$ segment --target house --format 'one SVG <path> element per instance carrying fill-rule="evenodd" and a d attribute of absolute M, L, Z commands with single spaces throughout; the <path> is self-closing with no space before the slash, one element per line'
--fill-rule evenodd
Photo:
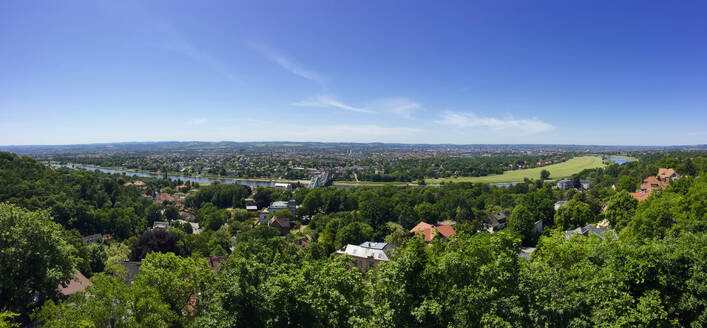
<path fill-rule="evenodd" d="M 519 257 L 527 259 L 530 259 L 533 253 L 535 252 L 536 248 L 532 247 L 523 247 L 518 255 Z"/>
<path fill-rule="evenodd" d="M 260 225 L 264 225 L 267 224 L 267 220 L 269 215 L 269 210 L 266 208 L 259 213 L 259 220 L 258 224 Z"/>
<path fill-rule="evenodd" d="M 168 202 L 175 203 L 176 201 L 176 199 L 171 195 L 167 193 L 159 193 L 157 194 L 156 194 L 153 200 L 154 203 L 159 204 L 163 204 L 164 202 Z"/>
<path fill-rule="evenodd" d="M 558 181 L 556 185 L 556 188 L 562 190 L 566 190 L 574 187 L 573 180 L 571 179 L 564 179 L 559 181 Z M 592 186 L 594 182 L 590 180 L 580 180 L 580 189 L 588 189 Z"/>
<path fill-rule="evenodd" d="M 417 235 L 418 234 L 422 235 L 424 240 L 429 242 L 430 241 L 437 237 L 443 238 L 444 240 L 448 240 L 450 236 L 457 235 L 451 225 L 445 225 L 435 226 L 422 221 L 420 223 L 410 230 L 410 232 Z"/>
<path fill-rule="evenodd" d="M 185 211 L 180 211 L 179 214 L 180 218 L 187 221 L 195 221 L 196 219 L 195 215 L 189 212 Z"/>
<path fill-rule="evenodd" d="M 573 236 L 577 235 L 588 236 L 589 234 L 593 234 L 597 235 L 601 239 L 603 239 L 605 234 L 610 231 L 613 233 L 613 230 L 606 227 L 597 227 L 590 225 L 585 225 L 587 226 L 577 228 L 572 230 L 565 231 L 565 239 L 568 240 L 572 238 Z"/>
<path fill-rule="evenodd" d="M 292 213 L 293 217 L 296 213 L 296 200 L 292 199 L 288 201 L 278 201 L 271 203 L 268 209 L 269 212 L 274 214 L 278 211 L 284 210 L 288 210 Z"/>
<path fill-rule="evenodd" d="M 189 224 L 192 228 L 192 234 L 199 234 L 200 232 L 200 228 L 199 223 L 191 221 L 187 221 L 180 219 L 175 220 L 181 224 Z"/>
<path fill-rule="evenodd" d="M 680 175 L 671 168 L 659 168 L 659 169 L 658 173 L 656 177 L 660 180 L 664 182 L 669 183 L 669 181 L 674 181 L 680 178 Z"/>
<path fill-rule="evenodd" d="M 75 271 L 73 276 L 71 280 L 64 286 L 63 284 L 59 284 L 57 288 L 58 292 L 64 296 L 68 296 L 78 292 L 86 291 L 85 289 L 93 284 L 83 275 L 79 271 Z"/>
<path fill-rule="evenodd" d="M 638 191 L 629 194 L 639 201 L 645 200 L 653 191 L 659 191 L 666 188 L 670 185 L 670 182 L 680 178 L 680 176 L 671 168 L 660 168 L 658 174 L 655 176 L 650 176 L 644 179 Z"/>
<path fill-rule="evenodd" d="M 351 265 L 353 267 L 357 267 L 363 270 L 376 267 L 381 262 L 385 262 L 389 261 L 389 253 L 382 249 L 379 244 L 386 244 L 384 243 L 369 243 L 369 245 L 374 245 L 378 248 L 363 247 L 365 246 L 348 244 L 336 252 L 337 255 L 347 255 L 353 258 Z"/>
<path fill-rule="evenodd" d="M 665 181 L 659 180 L 657 177 L 651 176 L 643 180 L 643 182 L 641 185 L 641 191 L 645 191 L 649 193 L 655 190 L 658 190 L 666 188 L 669 186 L 669 181 Z"/>
<path fill-rule="evenodd" d="M 286 190 L 290 189 L 291 185 L 288 183 L 274 183 L 274 187 L 281 190 Z"/>
<path fill-rule="evenodd" d="M 543 230 L 543 221 L 542 219 L 535 222 L 531 231 L 531 234 L 534 234 L 535 236 L 539 236 L 542 234 Z"/>
<path fill-rule="evenodd" d="M 245 200 L 245 204 L 246 210 L 251 211 L 255 211 L 258 209 L 254 199 L 250 198 L 246 199 Z"/>
<path fill-rule="evenodd" d="M 153 224 L 153 230 L 156 229 L 161 229 L 168 230 L 170 226 L 169 222 L 163 221 L 155 221 Z"/>
<path fill-rule="evenodd" d="M 389 253 L 390 252 L 395 248 L 394 246 L 384 242 L 371 242 L 367 241 L 359 245 L 359 246 L 367 248 L 382 250 Z"/>
<path fill-rule="evenodd" d="M 566 190 L 572 188 L 573 186 L 572 180 L 568 179 L 564 179 L 557 182 L 556 187 L 557 185 L 557 189 L 564 190 Z"/>
<path fill-rule="evenodd" d="M 278 218 L 274 216 L 268 221 L 268 226 L 278 229 L 280 232 L 281 236 L 287 235 L 292 227 L 288 218 Z"/>
<path fill-rule="evenodd" d="M 145 182 L 138 180 L 139 181 L 125 183 L 124 186 L 135 186 L 139 188 L 144 188 L 147 186 Z"/>
<path fill-rule="evenodd" d="M 501 230 L 505 228 L 507 220 L 511 213 L 511 209 L 506 209 L 497 213 L 489 214 L 486 218 L 482 225 L 482 230 L 488 231 L 489 233 L 493 233 Z"/>
<path fill-rule="evenodd" d="M 312 237 L 308 234 L 304 235 L 306 236 L 296 239 L 295 242 L 303 249 L 309 247 L 312 240 Z"/>
<path fill-rule="evenodd" d="M 644 200 L 647 199 L 650 193 L 648 192 L 643 191 L 639 190 L 639 191 L 631 193 L 629 193 L 631 196 L 635 198 L 639 202 Z"/>
<path fill-rule="evenodd" d="M 556 211 L 561 207 L 567 204 L 569 202 L 567 201 L 558 201 L 554 203 L 554 210 Z"/>
<path fill-rule="evenodd" d="M 133 283 L 136 277 L 140 270 L 141 264 L 142 261 L 126 261 L 128 260 L 121 262 L 118 263 L 125 269 L 125 282 L 128 283 Z"/>
<path fill-rule="evenodd" d="M 93 234 L 91 235 L 82 237 L 85 244 L 91 244 L 103 241 L 103 235 L 101 234 Z"/>

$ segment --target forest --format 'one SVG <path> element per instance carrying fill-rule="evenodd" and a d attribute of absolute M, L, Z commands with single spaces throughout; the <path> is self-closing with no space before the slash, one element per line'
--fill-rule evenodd
<path fill-rule="evenodd" d="M 142 190 L 130 184 L 136 178 L 91 171 L 49 168 L 27 157 L 0 152 L 0 256 L 0 328 L 33 323 L 48 327 L 561 327 L 703 327 L 707 322 L 707 183 L 703 178 L 707 163 L 704 152 L 677 151 L 644 153 L 635 162 L 582 171 L 577 177 L 595 182 L 589 190 L 560 190 L 539 178 L 505 188 L 473 183 L 450 183 L 436 187 L 300 188 L 284 191 L 273 188 L 252 189 L 238 185 L 189 186 L 183 209 L 193 214 L 202 231 L 196 235 L 188 224 L 174 224 L 168 231 L 148 229 L 152 222 L 175 219 L 175 204 L 149 202 L 143 194 L 177 189 L 183 183 L 161 179 L 143 179 L 148 185 Z M 282 238 L 275 228 L 254 225 L 255 217 L 243 208 L 245 198 L 254 198 L 260 208 L 276 200 L 295 199 L 299 207 L 291 216 L 295 230 Z M 349 258 L 331 254 L 344 245 L 383 240 L 395 247 L 390 261 L 368 271 L 352 268 Z M 667 167 L 675 169 L 682 177 L 639 203 L 631 195 L 646 178 Z M 428 243 L 408 231 L 421 221 L 432 223 L 454 220 L 457 234 L 448 241 L 436 239 Z M 90 278 L 91 287 L 67 297 L 58 294 L 56 286 L 68 282 L 76 270 Z M 566 237 L 565 231 L 607 219 L 614 231 L 609 234 Z M 509 209 L 507 228 L 493 234 L 483 230 L 489 215 Z M 126 285 L 121 260 L 143 261 L 134 282 Z M 96 233 L 113 235 L 110 241 L 86 246 L 81 237 Z M 227 257 L 214 271 L 207 256 Z M 545 228 L 540 236 L 532 232 L 533 223 L 542 220 Z M 529 258 L 519 257 L 522 248 L 536 249 Z M 569 201 L 556 211 L 556 201 Z M 309 237 L 308 248 L 297 241 Z"/>

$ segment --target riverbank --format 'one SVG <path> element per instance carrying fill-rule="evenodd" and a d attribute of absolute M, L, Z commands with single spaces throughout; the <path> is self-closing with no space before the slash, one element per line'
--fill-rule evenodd
<path fill-rule="evenodd" d="M 309 184 L 309 180 L 270 179 L 266 178 L 249 178 L 227 177 L 222 177 L 214 175 L 185 175 L 180 172 L 153 172 L 145 170 L 135 169 L 131 169 L 120 167 L 105 167 L 96 165 L 71 163 L 61 164 L 55 161 L 46 161 L 42 163 L 57 166 L 68 166 L 76 168 L 88 168 L 96 170 L 100 170 L 109 173 L 125 173 L 129 175 L 139 176 L 151 178 L 157 178 L 162 177 L 166 174 L 169 178 L 174 180 L 179 179 L 191 181 L 199 183 L 201 185 L 206 185 L 210 184 L 210 181 L 238 181 L 258 183 L 282 183 L 293 184 L 300 183 L 305 185 Z M 209 182 L 203 181 L 204 180 L 209 180 Z"/>

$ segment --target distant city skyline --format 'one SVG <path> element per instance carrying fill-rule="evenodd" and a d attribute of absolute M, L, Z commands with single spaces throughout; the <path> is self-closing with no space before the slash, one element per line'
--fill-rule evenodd
<path fill-rule="evenodd" d="M 656 1 L 588 2 L 537 1 L 524 3 L 499 1 L 421 2 L 233 1 L 97 1 L 33 2 L 9 0 L 0 3 L 0 145 L 50 145 L 158 141 L 223 141 L 368 142 L 425 144 L 707 145 L 707 19 L 707 2 L 664 3 Z"/>

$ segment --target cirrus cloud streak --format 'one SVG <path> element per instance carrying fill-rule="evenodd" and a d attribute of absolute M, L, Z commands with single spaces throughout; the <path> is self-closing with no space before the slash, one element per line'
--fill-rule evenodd
<path fill-rule="evenodd" d="M 490 117 L 481 117 L 472 113 L 468 113 L 451 111 L 445 111 L 436 123 L 444 125 L 453 126 L 461 128 L 475 128 L 488 129 L 500 131 L 506 131 L 511 130 L 516 134 L 525 135 L 546 132 L 555 129 L 555 126 L 535 118 L 527 119 L 501 119 Z"/>

